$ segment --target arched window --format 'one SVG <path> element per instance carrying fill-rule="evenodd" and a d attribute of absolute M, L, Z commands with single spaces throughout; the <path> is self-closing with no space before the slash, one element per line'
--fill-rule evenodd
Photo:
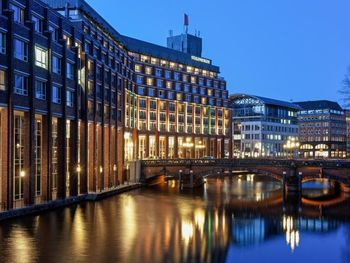
<path fill-rule="evenodd" d="M 313 150 L 314 147 L 311 145 L 309 144 L 305 144 L 301 146 L 300 149 L 303 150 Z"/>
<path fill-rule="evenodd" d="M 324 144 L 318 144 L 320 145 L 316 145 L 315 149 L 320 150 L 328 150 L 329 149 L 328 145 Z"/>

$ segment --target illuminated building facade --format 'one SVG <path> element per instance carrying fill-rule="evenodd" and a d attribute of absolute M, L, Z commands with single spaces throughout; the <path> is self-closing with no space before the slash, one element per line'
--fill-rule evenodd
<path fill-rule="evenodd" d="M 136 159 L 159 156 L 163 158 L 190 157 L 212 155 L 217 157 L 224 156 L 225 143 L 229 143 L 230 112 L 227 108 L 227 97 L 226 84 L 218 75 L 219 68 L 206 64 L 207 60 L 189 55 L 189 61 L 176 58 L 181 52 L 163 48 L 159 53 L 138 51 L 129 39 L 121 35 L 83 0 L 60 1 L 56 0 L 1 0 L 0 9 L 0 211 L 32 205 L 87 193 L 104 191 L 128 181 L 127 161 Z M 139 83 L 140 74 L 145 82 Z M 160 87 L 161 80 L 164 86 Z"/>
<path fill-rule="evenodd" d="M 297 141 L 298 134 L 297 113 L 300 108 L 298 105 L 282 101 L 262 97 L 243 94 L 237 94 L 230 97 L 230 101 L 233 111 L 232 119 L 233 145 L 233 157 L 240 158 L 280 157 L 286 157 L 291 149 L 286 149 L 289 141 Z M 298 144 L 293 142 L 291 143 Z"/>
<path fill-rule="evenodd" d="M 300 151 L 302 156 L 306 158 L 345 158 L 347 150 L 347 127 L 345 111 L 341 108 L 339 104 L 335 102 L 324 100 L 319 101 L 314 101 L 300 102 L 296 103 L 303 109 L 298 113 L 298 118 L 300 129 L 300 144 L 301 142 Z"/>
<path fill-rule="evenodd" d="M 125 160 L 146 159 L 200 158 L 208 156 L 216 158 L 228 158 L 230 154 L 230 110 L 228 106 L 228 94 L 225 81 L 219 77 L 219 68 L 212 65 L 210 60 L 200 58 L 190 53 L 185 53 L 171 49 L 159 46 L 131 38 L 125 36 L 125 43 L 129 50 L 129 55 L 134 58 L 135 81 L 134 89 L 125 91 Z M 199 37 L 192 36 L 185 41 L 191 41 Z"/>

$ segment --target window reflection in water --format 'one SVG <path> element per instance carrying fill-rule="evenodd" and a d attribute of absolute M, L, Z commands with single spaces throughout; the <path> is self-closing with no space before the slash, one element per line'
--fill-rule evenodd
<path fill-rule="evenodd" d="M 143 189 L 118 196 L 95 203 L 87 203 L 34 217 L 20 219 L 14 222 L 0 224 L 0 261 L 5 262 L 4 258 L 19 259 L 13 262 L 32 262 L 39 258 L 41 262 L 68 262 L 73 258 L 79 258 L 81 262 L 224 262 L 236 261 L 229 255 L 228 250 L 249 254 L 253 250 L 266 249 L 263 243 L 273 242 L 272 248 L 289 246 L 290 250 L 286 257 L 294 256 L 290 251 L 303 250 L 310 237 L 317 238 L 324 233 L 331 233 L 340 228 L 344 222 L 334 216 L 327 218 L 323 216 L 328 210 L 304 205 L 302 211 L 293 213 L 283 210 L 281 192 L 277 183 L 261 180 L 258 176 L 242 178 L 209 179 L 204 188 L 193 191 L 180 191 L 175 181 L 157 188 Z M 345 214 L 349 209 L 348 202 L 344 202 L 344 206 L 336 206 Z M 52 258 L 52 253 L 59 256 Z"/>

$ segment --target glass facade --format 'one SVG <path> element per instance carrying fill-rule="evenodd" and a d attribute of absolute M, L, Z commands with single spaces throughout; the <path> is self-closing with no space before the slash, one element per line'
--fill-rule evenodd
<path fill-rule="evenodd" d="M 299 149 L 285 149 L 289 139 L 298 141 L 298 131 L 297 114 L 300 107 L 294 104 L 261 97 L 242 94 L 238 94 L 231 97 L 231 102 L 233 109 L 232 126 L 233 156 L 239 158 L 281 157 L 285 157 L 291 154 L 297 153 Z"/>

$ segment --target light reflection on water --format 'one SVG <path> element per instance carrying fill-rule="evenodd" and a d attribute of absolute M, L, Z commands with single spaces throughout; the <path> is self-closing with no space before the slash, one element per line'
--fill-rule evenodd
<path fill-rule="evenodd" d="M 282 262 L 314 262 L 315 257 L 320 262 L 350 262 L 349 227 L 350 210 L 348 200 L 334 207 L 315 207 L 303 205 L 301 211 L 287 208 L 294 207 L 293 203 L 283 203 L 280 184 L 263 177 L 251 175 L 244 175 L 235 178 L 209 179 L 203 189 L 179 191 L 177 182 L 169 182 L 161 186 L 134 191 L 96 203 L 84 203 L 80 205 L 36 216 L 0 223 L 0 262 L 155 262 Z"/>

